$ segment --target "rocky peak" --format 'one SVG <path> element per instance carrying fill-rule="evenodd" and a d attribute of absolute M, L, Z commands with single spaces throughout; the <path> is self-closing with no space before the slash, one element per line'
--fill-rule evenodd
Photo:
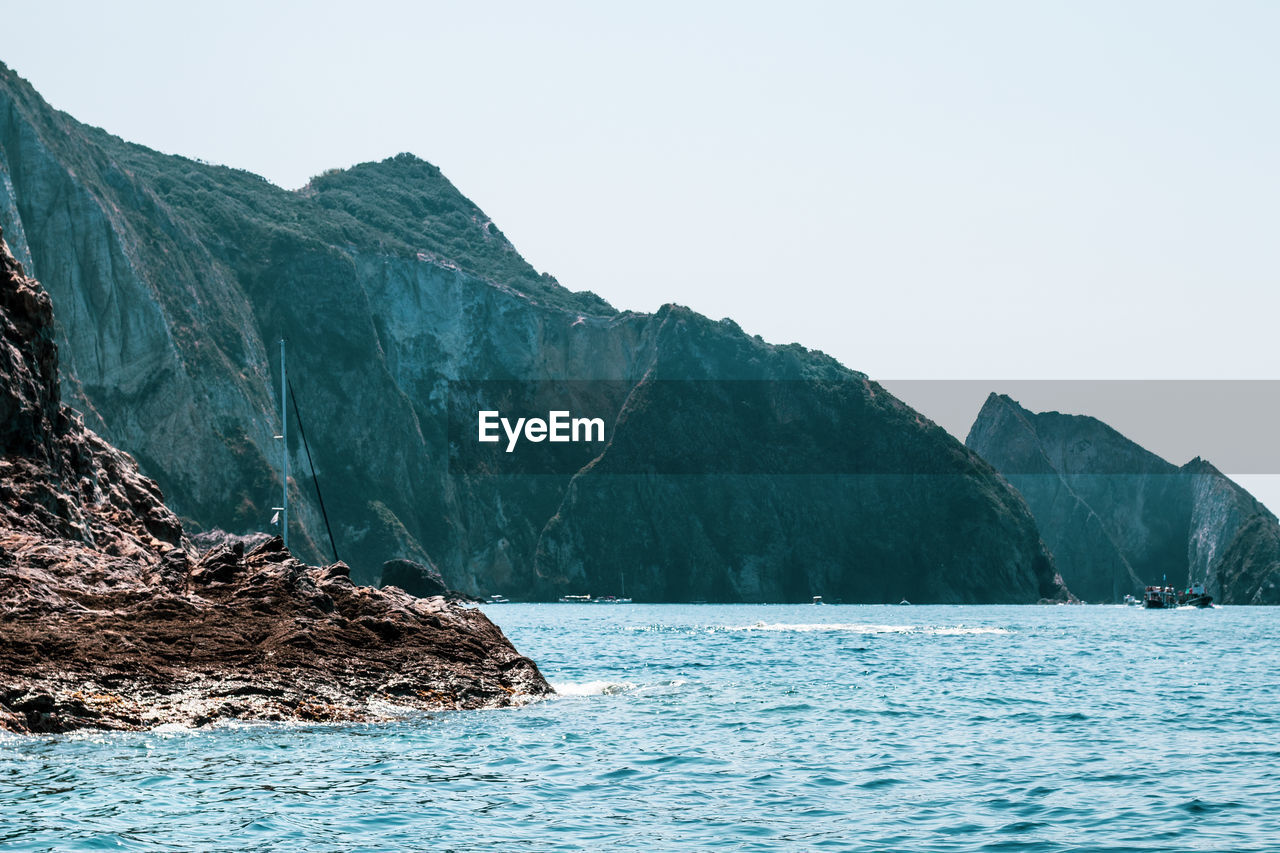
<path fill-rule="evenodd" d="M 1272 547 L 1280 538 L 1275 516 L 1210 463 L 1198 457 L 1178 468 L 1095 418 L 1051 412 L 1032 413 L 1007 396 L 991 393 L 970 430 L 966 444 L 990 462 L 1025 498 L 1069 588 L 1087 601 L 1115 601 L 1149 583 L 1204 581 L 1218 600 L 1227 603 L 1280 603 L 1280 553 Z"/>
<path fill-rule="evenodd" d="M 180 522 L 165 505 L 157 484 L 140 474 L 133 459 L 108 445 L 85 426 L 79 414 L 61 404 L 52 304 L 39 282 L 26 276 L 21 264 L 15 260 L 0 232 L 0 374 L 4 387 L 0 401 L 0 451 L 0 513 L 7 528 L 15 534 L 73 539 L 92 547 L 106 549 L 149 570 L 186 557 Z"/>
<path fill-rule="evenodd" d="M 29 279 L 3 239 L 3 228 L 0 228 L 0 307 L 4 316 L 0 365 L 5 381 L 0 403 L 0 449 L 6 454 L 52 457 L 51 441 L 54 435 L 59 403 L 58 360 L 54 331 L 51 299 L 34 280 Z"/>

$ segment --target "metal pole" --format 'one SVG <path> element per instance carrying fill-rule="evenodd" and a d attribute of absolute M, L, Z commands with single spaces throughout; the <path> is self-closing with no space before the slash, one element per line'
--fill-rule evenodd
<path fill-rule="evenodd" d="M 282 501 L 281 529 L 284 546 L 288 548 L 288 466 L 287 421 L 287 386 L 285 352 L 285 341 L 282 337 L 280 344 L 281 376 L 281 395 L 280 399 L 282 424 Z"/>

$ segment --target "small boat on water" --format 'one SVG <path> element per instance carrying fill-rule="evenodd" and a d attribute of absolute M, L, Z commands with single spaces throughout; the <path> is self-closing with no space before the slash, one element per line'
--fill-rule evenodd
<path fill-rule="evenodd" d="M 1144 589 L 1143 607 L 1149 609 L 1172 609 L 1185 606 L 1203 608 L 1210 607 L 1213 599 L 1202 583 L 1194 583 L 1184 590 L 1178 592 L 1173 586 L 1149 586 Z"/>
<path fill-rule="evenodd" d="M 813 595 L 812 598 L 812 605 L 824 605 L 823 597 L 820 595 Z"/>
<path fill-rule="evenodd" d="M 1212 605 L 1212 596 L 1207 593 L 1204 584 L 1200 583 L 1194 583 L 1178 595 L 1178 602 L 1180 606 L 1192 606 L 1200 608 L 1206 608 Z"/>

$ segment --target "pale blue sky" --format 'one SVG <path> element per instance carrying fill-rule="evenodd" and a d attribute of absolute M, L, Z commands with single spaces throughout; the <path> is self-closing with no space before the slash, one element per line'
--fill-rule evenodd
<path fill-rule="evenodd" d="M 490 214 L 529 260 L 573 289 L 593 289 L 620 307 L 650 310 L 674 300 L 778 342 L 800 341 L 880 378 L 1273 378 L 1280 375 L 1274 335 L 1280 291 L 1280 3 L 505 3 L 5 3 L 0 56 L 62 110 L 154 148 L 250 169 L 288 188 L 325 169 L 410 151 L 429 159 Z"/>

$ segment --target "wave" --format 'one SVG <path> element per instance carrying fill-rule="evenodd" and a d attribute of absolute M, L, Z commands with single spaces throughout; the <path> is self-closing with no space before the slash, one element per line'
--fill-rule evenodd
<path fill-rule="evenodd" d="M 682 691 L 690 682 L 682 677 L 674 679 L 642 684 L 622 681 L 596 680 L 576 682 L 549 680 L 558 697 L 609 696 L 626 694 L 643 695 L 660 695 Z"/>
<path fill-rule="evenodd" d="M 793 633 L 833 632 L 860 635 L 895 634 L 910 634 L 940 636 L 996 635 L 1009 635 L 1011 631 L 1005 628 L 990 626 L 962 626 L 895 625 L 860 623 L 772 623 L 758 622 L 751 625 L 739 626 L 720 626 L 717 630 Z"/>
<path fill-rule="evenodd" d="M 613 682 L 605 680 L 595 680 L 584 682 L 572 682 L 550 681 L 551 685 L 558 695 L 565 696 L 615 695 L 630 692 L 636 689 L 636 685 L 628 682 Z"/>

